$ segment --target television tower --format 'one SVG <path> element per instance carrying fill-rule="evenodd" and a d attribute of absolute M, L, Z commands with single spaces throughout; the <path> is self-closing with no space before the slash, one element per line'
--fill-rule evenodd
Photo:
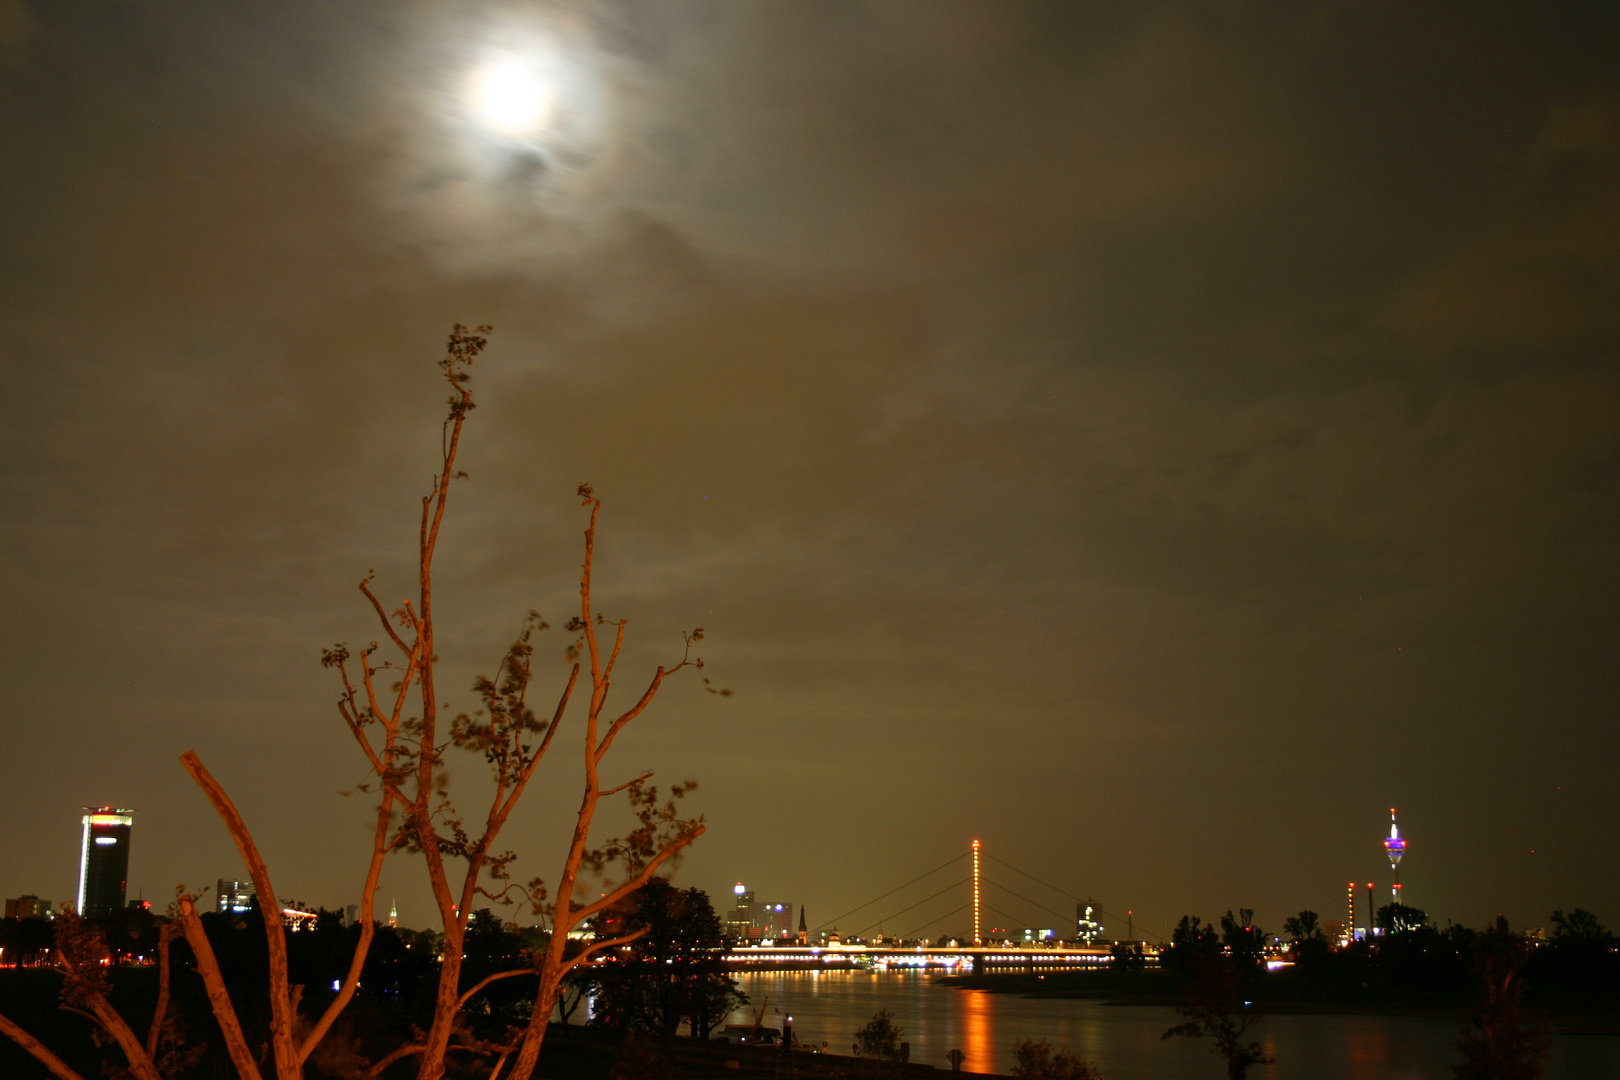
<path fill-rule="evenodd" d="M 1395 904 L 1401 904 L 1401 886 L 1399 880 L 1399 865 L 1408 842 L 1400 836 L 1396 819 L 1396 808 L 1390 808 L 1391 820 L 1389 836 L 1383 842 L 1384 849 L 1391 864 L 1393 877 L 1392 892 L 1392 899 Z"/>

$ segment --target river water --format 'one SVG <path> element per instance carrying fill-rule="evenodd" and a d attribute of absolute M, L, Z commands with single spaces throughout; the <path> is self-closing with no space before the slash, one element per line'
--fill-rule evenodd
<path fill-rule="evenodd" d="M 1007 1073 L 1011 1067 L 1013 1046 L 1025 1038 L 1046 1038 L 1096 1063 L 1105 1080 L 1220 1080 L 1225 1065 L 1210 1054 L 1207 1040 L 1159 1038 L 1181 1018 L 1169 1007 L 1113 1006 L 1086 1000 L 1032 1000 L 1016 995 L 960 990 L 936 983 L 934 974 L 907 972 L 812 971 L 738 974 L 738 982 L 756 1008 L 769 996 L 765 1025 L 776 1027 L 790 1014 L 798 1039 L 848 1055 L 855 1031 L 879 1009 L 891 1009 L 910 1044 L 911 1061 L 949 1068 L 947 1054 L 953 1047 L 965 1052 L 965 1071 Z M 1250 1031 L 1277 1064 L 1252 1068 L 1252 1080 L 1445 1080 L 1458 1056 L 1453 1047 L 1461 1021 L 1441 1018 L 1320 1015 L 1267 1016 Z M 1557 1036 L 1547 1080 L 1620 1080 L 1620 1036 Z M 751 1022 L 751 1017 L 739 1012 L 733 1023 Z"/>

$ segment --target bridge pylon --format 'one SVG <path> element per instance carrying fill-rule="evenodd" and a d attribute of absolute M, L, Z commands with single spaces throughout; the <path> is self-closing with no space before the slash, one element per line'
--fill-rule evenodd
<path fill-rule="evenodd" d="M 980 865 L 981 841 L 975 838 L 972 842 L 972 881 L 973 931 L 972 940 L 974 946 L 982 946 L 981 905 L 981 870 Z"/>

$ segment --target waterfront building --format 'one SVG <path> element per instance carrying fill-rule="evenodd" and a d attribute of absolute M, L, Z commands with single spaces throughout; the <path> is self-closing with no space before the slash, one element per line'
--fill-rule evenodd
<path fill-rule="evenodd" d="M 791 902 L 758 902 L 754 892 L 739 881 L 733 888 L 734 907 L 721 918 L 726 936 L 737 942 L 792 942 L 795 936 L 792 917 L 794 906 Z"/>
<path fill-rule="evenodd" d="M 736 941 L 744 942 L 750 939 L 750 931 L 754 924 L 754 893 L 746 888 L 741 881 L 734 886 L 734 907 L 723 916 L 723 923 L 726 936 Z"/>
<path fill-rule="evenodd" d="M 1088 945 L 1094 945 L 1101 937 L 1105 927 L 1095 918 L 1096 910 L 1093 904 L 1089 901 L 1083 905 L 1077 905 L 1077 935 L 1078 939 Z"/>
<path fill-rule="evenodd" d="M 790 941 L 795 937 L 792 918 L 794 905 L 786 902 L 766 902 L 756 905 L 753 930 L 760 940 L 779 942 Z"/>
<path fill-rule="evenodd" d="M 80 877 L 76 909 L 82 916 L 102 916 L 114 914 L 125 907 L 133 809 L 104 807 L 86 807 L 82 822 Z"/>

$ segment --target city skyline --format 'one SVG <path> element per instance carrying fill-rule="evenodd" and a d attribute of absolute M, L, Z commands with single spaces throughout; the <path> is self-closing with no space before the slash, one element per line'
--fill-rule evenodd
<path fill-rule="evenodd" d="M 1148 912 L 1138 921 L 1136 909 L 1118 908 L 1112 911 L 1100 904 L 1095 905 L 1095 913 L 1134 928 L 1139 921 L 1144 935 L 1139 939 L 1131 929 L 1125 937 L 1108 937 L 1092 918 L 1094 907 L 1090 896 L 1081 902 L 1075 894 L 1046 882 L 1036 881 L 1049 891 L 1048 902 L 1075 904 L 1076 934 L 1068 933 L 1063 916 L 1048 906 L 1012 892 L 1013 900 L 998 896 L 999 901 L 1033 916 L 1021 921 L 991 907 L 998 918 L 985 918 L 985 930 L 976 935 L 979 862 L 982 845 L 977 839 L 959 857 L 971 857 L 975 872 L 954 891 L 947 889 L 913 905 L 902 887 L 880 894 L 878 901 L 894 896 L 889 905 L 910 916 L 902 921 L 906 925 L 916 924 L 909 932 L 894 924 L 884 927 L 884 917 L 873 918 L 882 908 L 870 901 L 851 912 L 847 926 L 839 926 L 837 918 L 808 927 L 813 940 L 835 933 L 846 938 L 868 938 L 880 935 L 910 938 L 950 936 L 971 943 L 975 938 L 992 939 L 996 930 L 1015 938 L 1045 931 L 1059 938 L 1165 941 L 1171 924 L 1180 915 L 1158 919 Z M 803 922 L 807 905 L 803 901 L 756 901 L 756 892 L 740 880 L 728 889 L 708 892 L 729 935 L 740 940 L 795 939 L 794 916 Z M 91 858 L 92 825 L 109 840 L 116 834 L 122 836 L 122 846 L 110 853 L 120 857 L 119 870 L 126 876 L 132 811 L 105 806 L 85 808 L 92 812 L 83 816 L 79 859 L 81 870 L 76 908 L 83 910 Z M 255 892 L 252 880 L 218 878 L 209 906 L 218 912 L 246 912 Z M 1354 913 L 1346 924 L 1351 932 L 1371 925 L 1379 901 L 1374 901 L 1375 882 L 1366 881 L 1367 903 L 1357 903 L 1358 880 L 1350 883 L 1350 906 Z M 1379 844 L 1385 859 L 1391 859 L 1391 842 L 1398 842 L 1398 852 L 1404 854 L 1407 842 L 1395 824 L 1396 810 L 1390 809 L 1391 835 Z M 504 917 L 520 923 L 527 922 L 521 909 L 492 903 L 492 908 Z M 353 916 L 354 905 L 346 899 L 332 903 L 321 902 L 313 905 Z M 111 908 L 102 907 L 91 914 L 106 914 L 124 906 L 125 878 L 119 877 L 119 901 Z M 397 919 L 397 898 L 389 899 L 390 914 L 385 920 L 379 909 L 378 921 L 393 926 Z M 1400 903 L 1404 900 L 1398 882 L 1391 886 L 1391 902 Z M 311 910 L 283 894 L 277 902 Z M 1333 913 L 1333 905 L 1324 905 L 1317 913 L 1328 919 Z M 955 906 L 955 911 L 929 918 L 927 914 Z M 1444 912 L 1427 912 L 1432 919 L 1447 920 Z M 1030 875 L 997 859 L 1018 875 L 1026 878 Z M 1276 934 L 1284 913 L 1280 913 L 1270 932 Z M 38 894 L 22 892 L 23 899 L 39 900 Z M 946 898 L 926 908 L 922 906 L 932 900 L 938 900 L 942 893 Z M 728 900 L 734 901 L 734 907 L 726 907 Z M 967 904 L 956 903 L 966 897 Z"/>
<path fill-rule="evenodd" d="M 1409 902 L 1443 920 L 1541 925 L 1553 908 L 1585 907 L 1620 923 L 1620 814 L 1607 773 L 1620 694 L 1620 364 L 1616 12 L 1560 5 L 1482 10 L 1434 4 L 656 4 L 159 4 L 107 18 L 84 6 L 0 0 L 0 107 L 12 136 L 0 182 L 0 361 L 17 391 L 1 403 L 0 609 L 8 778 L 1 795 L 0 881 L 11 895 L 74 896 L 79 805 L 140 808 L 129 892 L 159 898 L 243 876 L 230 836 L 177 759 L 192 750 L 239 805 L 284 895 L 343 906 L 358 894 L 369 849 L 367 767 L 334 705 L 341 689 L 320 650 L 379 635 L 361 579 L 391 608 L 412 591 L 420 500 L 439 460 L 444 388 L 435 367 L 451 324 L 491 324 L 437 572 L 439 698 L 469 711 L 532 609 L 557 627 L 535 637 L 535 694 L 559 694 L 579 591 L 582 481 L 602 497 L 596 609 L 633 626 L 613 701 L 629 699 L 697 626 L 715 696 L 683 670 L 614 748 L 613 784 L 652 768 L 708 825 L 674 876 L 721 899 L 738 874 L 823 920 L 965 850 L 971 841 L 1161 935 L 1177 917 L 1253 906 L 1266 927 L 1301 909 L 1341 912 L 1345 882 L 1393 884 L 1374 820 L 1392 805 L 1420 845 L 1400 868 Z M 578 801 L 579 702 L 506 832 L 515 880 L 556 879 Z M 433 921 L 420 864 L 406 855 L 383 871 L 403 926 Z M 492 109 L 491 72 L 545 80 L 545 108 Z M 484 775 L 476 757 L 449 765 L 459 792 Z M 628 826 L 623 805 L 597 823 L 604 838 Z"/>

